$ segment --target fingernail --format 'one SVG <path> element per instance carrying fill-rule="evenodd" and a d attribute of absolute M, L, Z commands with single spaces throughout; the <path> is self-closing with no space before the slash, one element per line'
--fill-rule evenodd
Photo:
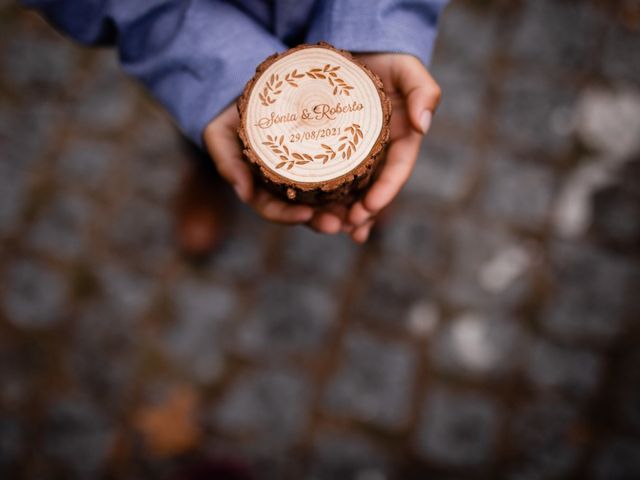
<path fill-rule="evenodd" d="M 430 127 L 432 119 L 432 114 L 429 110 L 425 110 L 422 115 L 421 118 L 420 123 L 423 135 L 427 133 Z"/>

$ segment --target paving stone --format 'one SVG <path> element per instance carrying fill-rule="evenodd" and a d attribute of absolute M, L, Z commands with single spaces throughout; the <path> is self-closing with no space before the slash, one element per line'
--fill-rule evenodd
<path fill-rule="evenodd" d="M 544 77 L 540 74 L 534 74 L 517 71 L 505 78 L 501 90 L 502 96 L 495 119 L 496 130 L 499 137 L 508 143 L 546 153 L 555 154 L 565 153 L 572 145 L 571 136 L 572 118 L 576 96 L 575 88 L 569 88 L 550 76 Z"/>
<path fill-rule="evenodd" d="M 514 29 L 514 37 L 510 45 L 511 54 L 523 65 L 532 66 L 541 66 L 559 69 L 593 68 L 595 59 L 593 53 L 597 46 L 597 40 L 603 24 L 603 15 L 593 5 L 575 2 L 559 2 L 552 0 L 535 0 L 527 2 L 521 15 L 522 21 Z"/>
<path fill-rule="evenodd" d="M 93 212 L 93 206 L 88 198 L 72 194 L 58 194 L 50 202 L 46 204 L 29 232 L 27 240 L 32 247 L 55 256 L 67 258 L 77 257 L 86 249 L 85 238 L 88 224 Z"/>
<path fill-rule="evenodd" d="M 417 446 L 420 453 L 426 457 L 439 463 L 458 467 L 483 464 L 492 460 L 495 441 L 499 426 L 498 407 L 490 399 L 475 393 L 459 393 L 436 387 L 429 391 L 423 409 L 417 437 Z"/>
<path fill-rule="evenodd" d="M 74 187 L 83 189 L 96 190 L 104 188 L 107 176 L 114 162 L 119 156 L 114 144 L 101 140 L 81 138 L 72 140 L 65 148 L 58 159 L 56 176 L 61 183 Z"/>
<path fill-rule="evenodd" d="M 640 153 L 640 140 L 636 134 L 640 129 L 640 91 L 636 88 L 616 86 L 608 89 L 600 87 L 587 88 L 580 93 L 573 114 L 574 132 L 584 145 L 599 152 L 602 156 L 616 160 L 624 159 Z"/>
<path fill-rule="evenodd" d="M 28 258 L 23 258 L 12 261 L 4 276 L 4 310 L 10 322 L 19 327 L 33 329 L 48 327 L 58 323 L 66 313 L 65 299 L 67 286 L 65 278 L 59 273 L 42 263 Z"/>
<path fill-rule="evenodd" d="M 429 201 L 446 204 L 456 202 L 469 192 L 472 170 L 476 160 L 472 149 L 466 144 L 462 142 L 439 141 L 437 137 L 428 136 L 422 146 L 420 155 L 412 173 L 404 188 L 403 192 L 413 195 L 425 196 Z"/>
<path fill-rule="evenodd" d="M 605 423 L 609 430 L 619 431 L 640 434 L 640 354 L 634 343 L 629 342 L 625 347 L 616 350 L 616 357 L 610 369 L 614 371 L 606 377 L 608 384 L 608 405 L 612 406 L 605 411 Z"/>
<path fill-rule="evenodd" d="M 443 227 L 439 219 L 421 209 L 406 209 L 398 210 L 392 213 L 381 231 L 381 242 L 384 252 L 393 257 L 403 260 L 415 266 L 426 274 L 439 272 L 442 268 L 445 258 Z"/>
<path fill-rule="evenodd" d="M 281 247 L 284 259 L 283 269 L 301 277 L 312 276 L 326 279 L 332 282 L 341 282 L 345 280 L 352 270 L 358 254 L 358 249 L 348 237 L 344 236 L 337 237 L 324 235 L 313 232 L 309 228 L 300 226 L 290 230 L 286 243 Z"/>
<path fill-rule="evenodd" d="M 61 463 L 72 478 L 95 478 L 106 460 L 114 440 L 114 428 L 109 419 L 92 404 L 83 398 L 67 397 L 51 403 L 47 409 L 45 423 L 43 429 L 43 452 L 45 456 Z"/>
<path fill-rule="evenodd" d="M 19 461 L 20 457 L 24 452 L 25 446 L 25 433 L 20 421 L 16 418 L 0 416 L 0 473 L 2 473 L 2 469 L 14 465 Z"/>
<path fill-rule="evenodd" d="M 401 262 L 392 260 L 388 258 L 378 258 L 369 264 L 361 276 L 362 282 L 352 308 L 352 316 L 364 322 L 381 325 L 395 330 L 409 322 L 412 309 L 422 302 L 429 300 L 429 290 L 426 280 L 412 271 L 407 269 Z"/>
<path fill-rule="evenodd" d="M 75 68 L 77 52 L 68 41 L 55 37 L 51 34 L 42 35 L 32 30 L 20 29 L 13 32 L 2 55 L 3 72 L 3 79 L 9 82 L 11 86 L 24 89 L 32 89 L 41 95 L 49 89 L 53 92 L 57 89 L 68 85 Z"/>
<path fill-rule="evenodd" d="M 407 328 L 416 338 L 423 337 L 427 337 L 433 334 L 441 321 L 439 309 L 435 302 L 431 301 L 425 299 L 414 303 L 409 310 L 407 318 Z"/>
<path fill-rule="evenodd" d="M 134 197 L 120 210 L 110 226 L 107 233 L 113 247 L 128 254 L 145 266 L 154 267 L 167 260 L 172 253 L 174 245 L 173 236 L 173 220 L 168 210 L 139 197 Z"/>
<path fill-rule="evenodd" d="M 383 428 L 394 429 L 402 428 L 408 419 L 408 411 L 416 367 L 416 359 L 412 351 L 405 345 L 399 343 L 378 340 L 362 332 L 354 331 L 345 336 L 342 364 L 326 389 L 324 400 L 326 409 L 332 413 L 341 417 L 351 417 Z"/>
<path fill-rule="evenodd" d="M 215 420 L 218 427 L 229 434 L 250 438 L 252 443 L 259 449 L 274 452 L 280 451 L 294 442 L 308 421 L 310 394 L 308 383 L 300 373 L 292 370 L 265 369 L 260 371 L 246 373 L 227 389 L 215 414 Z"/>
<path fill-rule="evenodd" d="M 502 318 L 493 314 L 477 312 L 464 312 L 447 323 L 440 332 L 436 335 L 430 348 L 430 356 L 437 369 L 457 375 L 481 378 L 499 378 L 514 371 L 519 365 L 517 359 L 526 338 L 521 326 L 515 318 Z"/>
<path fill-rule="evenodd" d="M 21 219 L 21 215 L 23 210 L 26 198 L 26 171 L 14 168 L 6 163 L 0 161 L 0 236 L 8 235 L 17 225 L 17 222 Z"/>
<path fill-rule="evenodd" d="M 175 322 L 166 332 L 165 344 L 167 350 L 175 362 L 195 380 L 202 383 L 208 383 L 217 379 L 223 368 L 223 350 L 226 345 L 225 339 L 230 336 L 230 324 L 237 302 L 236 294 L 228 288 L 210 282 L 181 279 L 175 290 Z"/>
<path fill-rule="evenodd" d="M 516 465 L 510 478 L 517 479 L 567 478 L 571 470 L 579 459 L 580 447 L 573 439 L 573 432 L 580 421 L 576 409 L 572 405 L 553 399 L 541 398 L 525 403 L 514 414 L 510 430 L 509 444 L 513 447 Z"/>
<path fill-rule="evenodd" d="M 110 51 L 100 54 L 98 69 L 88 85 L 77 93 L 75 119 L 84 128 L 89 128 L 105 132 L 121 129 L 132 118 L 138 97 L 133 86 L 118 69 L 115 52 Z"/>
<path fill-rule="evenodd" d="M 353 480 L 384 480 L 388 478 L 389 462 L 386 454 L 359 436 L 329 431 L 323 431 L 318 434 L 314 442 L 312 466 L 310 474 L 306 477 L 310 480 L 332 480 L 336 479 Z"/>
<path fill-rule="evenodd" d="M 176 128 L 169 123 L 167 118 L 149 115 L 144 117 L 136 126 L 136 130 L 133 145 L 128 148 L 125 157 L 121 160 L 125 165 L 126 176 L 133 184 L 136 190 L 164 202 L 171 201 L 177 193 L 184 174 L 186 163 L 193 161 L 184 141 L 180 141 L 180 137 Z"/>
<path fill-rule="evenodd" d="M 587 340 L 598 343 L 606 343 L 615 337 L 621 330 L 625 309 L 633 299 L 631 291 L 634 274 L 634 269 L 625 259 L 585 245 L 565 242 L 552 245 L 552 264 L 555 283 L 549 302 L 542 316 L 542 322 L 545 328 L 561 339 L 572 341 Z"/>
<path fill-rule="evenodd" d="M 111 304 L 95 302 L 83 306 L 70 333 L 72 347 L 68 350 L 66 364 L 71 375 L 82 386 L 82 391 L 102 400 L 118 410 L 122 409 L 127 410 L 133 400 L 131 391 L 136 372 L 136 360 L 141 341 L 136 325 L 132 323 L 131 319 L 117 312 Z"/>
<path fill-rule="evenodd" d="M 433 64 L 456 62 L 466 69 L 482 69 L 486 67 L 486 59 L 490 57 L 496 44 L 496 38 L 497 16 L 483 8 L 471 8 L 459 2 L 452 2 L 447 5 L 444 14 L 439 18 L 438 31 L 438 37 L 434 53 Z M 469 41 L 461 32 L 470 32 L 473 31 L 473 41 Z"/>
<path fill-rule="evenodd" d="M 106 263 L 98 266 L 97 276 L 99 280 L 101 295 L 106 303 L 115 310 L 115 313 L 128 319 L 132 320 L 139 316 L 150 306 L 154 285 L 154 278 L 149 274 L 139 272 L 124 264 L 115 263 Z"/>
<path fill-rule="evenodd" d="M 58 105 L 49 99 L 37 97 L 15 104 L 6 103 L 0 111 L 0 147 L 2 151 L 2 163 L 26 175 L 38 164 L 42 162 L 50 144 L 53 140 L 56 129 L 65 121 Z M 26 124 L 30 128 L 24 128 Z"/>
<path fill-rule="evenodd" d="M 594 462 L 593 469 L 593 478 L 600 480 L 629 480 L 640 477 L 640 442 L 636 439 L 620 437 L 612 440 L 606 443 L 597 457 Z"/>
<path fill-rule="evenodd" d="M 251 236 L 245 231 L 235 232 L 225 239 L 224 243 L 209 264 L 208 270 L 223 275 L 229 279 L 239 279 L 245 281 L 255 278 L 263 272 L 263 254 L 260 243 L 261 235 L 255 236 Z"/>
<path fill-rule="evenodd" d="M 439 63 L 435 62 L 429 70 L 444 91 L 435 122 L 444 122 L 462 129 L 471 130 L 476 127 L 481 118 L 484 97 L 486 92 L 487 76 L 478 71 L 470 70 L 463 64 L 456 64 L 451 60 L 443 61 Z"/>
<path fill-rule="evenodd" d="M 552 171 L 538 162 L 527 161 L 499 155 L 489 163 L 486 184 L 481 195 L 482 209 L 489 215 L 502 221 L 532 230 L 539 229 L 544 223 L 551 205 L 556 182 Z"/>
<path fill-rule="evenodd" d="M 593 213 L 592 232 L 601 243 L 626 251 L 635 251 L 640 243 L 640 195 L 625 188 L 620 185 L 612 185 L 602 189 L 593 196 Z"/>
<path fill-rule="evenodd" d="M 640 49 L 640 36 L 637 30 L 629 29 L 622 27 L 618 24 L 612 23 L 608 28 L 605 38 L 605 45 L 602 57 L 602 69 L 607 76 L 615 80 L 640 84 L 640 66 L 636 60 L 636 52 Z"/>
<path fill-rule="evenodd" d="M 573 398 L 580 400 L 592 394 L 600 382 L 602 370 L 602 361 L 597 355 L 590 351 L 581 349 L 564 347 L 538 338 L 529 345 L 526 360 L 525 372 L 528 379 L 538 388 L 542 390 L 558 390 Z"/>
<path fill-rule="evenodd" d="M 532 279 L 532 269 L 536 264 L 538 254 L 537 247 L 521 242 L 496 225 L 490 224 L 482 224 L 474 220 L 462 218 L 457 220 L 453 227 L 453 258 L 449 280 L 444 287 L 444 292 L 450 299 L 459 304 L 491 310 L 495 308 L 512 308 L 524 300 L 530 292 Z"/>
<path fill-rule="evenodd" d="M 281 278 L 275 277 L 262 282 L 257 294 L 257 300 L 248 316 L 246 323 L 241 326 L 238 333 L 238 346 L 241 351 L 255 355 L 263 354 L 267 355 L 296 353 L 303 354 L 315 351 L 322 346 L 329 328 L 334 321 L 337 313 L 336 298 L 321 284 L 315 281 L 304 281 L 294 278 Z"/>

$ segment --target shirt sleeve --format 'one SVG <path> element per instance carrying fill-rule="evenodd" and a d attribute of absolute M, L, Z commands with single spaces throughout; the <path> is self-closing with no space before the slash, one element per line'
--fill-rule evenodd
<path fill-rule="evenodd" d="M 221 0 L 23 0 L 23 4 L 39 9 L 48 20 L 58 28 L 82 43 L 98 45 L 116 45 L 124 70 L 141 81 L 170 112 L 186 135 L 201 146 L 204 127 L 240 94 L 246 82 L 253 74 L 257 65 L 269 55 L 287 48 L 264 28 L 231 4 Z"/>
<path fill-rule="evenodd" d="M 327 0 L 322 2 L 309 30 L 307 41 L 313 43 L 324 40 L 339 48 L 357 52 L 392 52 L 412 54 L 420 59 L 425 65 L 429 65 L 436 37 L 438 19 L 448 0 L 370 0 L 365 3 L 360 0 Z"/>

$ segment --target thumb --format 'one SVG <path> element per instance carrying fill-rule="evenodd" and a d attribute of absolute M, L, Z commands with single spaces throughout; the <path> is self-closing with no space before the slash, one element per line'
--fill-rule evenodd
<path fill-rule="evenodd" d="M 210 155 L 219 173 L 225 180 L 231 184 L 239 198 L 245 202 L 249 201 L 253 195 L 253 181 L 250 169 L 243 159 L 241 146 L 235 132 L 234 121 L 227 125 L 215 125 L 205 131 L 204 140 Z"/>
<path fill-rule="evenodd" d="M 419 134 L 426 134 L 429 129 L 433 115 L 440 101 L 441 95 L 441 89 L 419 59 L 408 55 L 398 61 L 397 60 L 394 78 L 395 86 L 406 100 L 408 116 L 412 126 Z"/>

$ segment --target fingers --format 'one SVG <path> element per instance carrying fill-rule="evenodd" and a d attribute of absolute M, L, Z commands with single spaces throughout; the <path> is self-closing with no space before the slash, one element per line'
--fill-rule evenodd
<path fill-rule="evenodd" d="M 271 194 L 263 190 L 259 190 L 249 202 L 252 207 L 257 211 L 257 213 L 265 219 L 273 222 L 289 224 L 305 223 L 312 219 L 314 212 L 311 207 L 304 205 L 292 205 L 278 199 Z"/>
<path fill-rule="evenodd" d="M 387 156 L 387 161 L 379 177 L 375 182 L 365 197 L 363 202 L 365 209 L 374 214 L 378 212 L 389 204 L 409 178 L 415 164 L 420 146 L 421 140 L 421 135 L 415 132 L 408 133 L 408 135 L 397 140 L 390 145 Z"/>
<path fill-rule="evenodd" d="M 343 226 L 342 222 L 338 217 L 333 214 L 326 212 L 317 212 L 313 217 L 308 224 L 311 228 L 319 233 L 330 234 L 335 234 L 341 231 Z"/>
<path fill-rule="evenodd" d="M 354 229 L 351 235 L 352 240 L 358 244 L 362 244 L 367 241 L 371 230 L 374 224 L 374 220 L 370 220 L 364 224 Z"/>
<path fill-rule="evenodd" d="M 363 224 L 371 218 L 373 214 L 368 210 L 365 207 L 362 202 L 359 201 L 354 204 L 349 211 L 348 220 L 355 228 Z"/>
<path fill-rule="evenodd" d="M 397 64 L 394 71 L 393 81 L 395 86 L 406 99 L 408 109 L 408 113 L 411 124 L 415 131 L 422 134 L 426 134 L 431 124 L 432 117 L 440 101 L 441 95 L 441 89 L 420 61 L 416 58 L 412 58 L 410 62 L 407 58 Z"/>
<path fill-rule="evenodd" d="M 248 202 L 253 194 L 253 179 L 249 168 L 242 156 L 242 150 L 236 133 L 236 129 L 240 121 L 234 103 L 224 111 L 206 127 L 204 134 L 204 141 L 208 151 L 220 175 L 232 185 L 238 196 L 243 202 Z"/>

